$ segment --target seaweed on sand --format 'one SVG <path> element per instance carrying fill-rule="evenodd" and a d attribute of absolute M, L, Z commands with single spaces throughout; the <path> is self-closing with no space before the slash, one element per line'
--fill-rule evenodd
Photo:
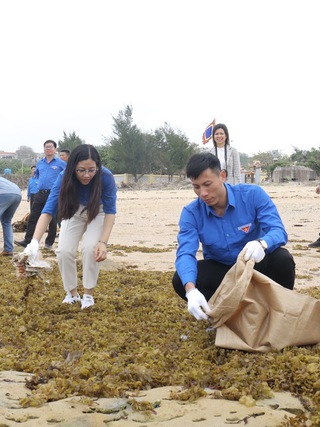
<path fill-rule="evenodd" d="M 127 269 L 114 272 L 101 271 L 95 295 L 96 305 L 86 310 L 81 310 L 79 305 L 61 305 L 64 294 L 57 266 L 45 274 L 45 281 L 36 276 L 18 280 L 11 262 L 3 258 L 0 262 L 2 272 L 0 318 L 2 327 L 0 334 L 0 369 L 34 373 L 32 380 L 26 384 L 30 389 L 30 396 L 21 402 L 25 406 L 34 406 L 75 395 L 82 395 L 90 397 L 125 397 L 129 391 L 172 385 L 182 386 L 189 391 L 189 398 L 193 393 L 200 396 L 199 389 L 211 388 L 217 390 L 221 398 L 237 400 L 244 396 L 250 396 L 254 399 L 269 398 L 273 391 L 288 391 L 300 397 L 306 410 L 310 412 L 314 425 L 320 425 L 320 346 L 292 347 L 279 352 L 263 354 L 255 354 L 218 348 L 214 346 L 215 332 L 204 322 L 198 322 L 187 312 L 185 304 L 174 292 L 171 285 L 171 273 L 134 271 Z M 303 291 L 320 299 L 320 288 L 313 288 Z"/>

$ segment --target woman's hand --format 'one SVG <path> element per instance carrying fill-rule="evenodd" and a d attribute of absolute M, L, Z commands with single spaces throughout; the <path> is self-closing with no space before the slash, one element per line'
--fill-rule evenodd
<path fill-rule="evenodd" d="M 107 248 L 106 243 L 102 242 L 98 242 L 95 248 L 95 252 L 94 253 L 95 257 L 95 261 L 98 262 L 104 261 L 107 257 Z"/>

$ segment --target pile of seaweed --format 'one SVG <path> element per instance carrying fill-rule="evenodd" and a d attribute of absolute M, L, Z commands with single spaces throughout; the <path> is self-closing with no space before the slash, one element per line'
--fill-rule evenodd
<path fill-rule="evenodd" d="M 127 269 L 114 272 L 101 271 L 95 295 L 96 306 L 81 311 L 80 305 L 61 304 L 64 294 L 60 275 L 56 265 L 42 277 L 17 278 L 15 270 L 9 259 L 0 259 L 2 278 L 0 290 L 1 305 L 0 310 L 1 331 L 0 336 L 0 369 L 34 373 L 32 380 L 27 382 L 31 395 L 20 403 L 26 406 L 34 406 L 76 395 L 84 395 L 90 397 L 124 397 L 128 391 L 175 385 L 185 387 L 188 399 L 197 398 L 206 387 L 218 390 L 217 397 L 234 400 L 247 396 L 257 399 L 272 397 L 272 391 L 288 391 L 299 397 L 305 408 L 311 415 L 314 425 L 320 425 L 320 346 L 292 347 L 279 352 L 256 354 L 218 348 L 214 345 L 215 333 L 207 322 L 198 322 L 187 312 L 186 305 L 174 292 L 171 285 L 172 272 L 146 272 Z M 310 288 L 303 292 L 320 299 L 320 288 Z M 79 283 L 81 283 L 81 268 L 79 264 Z"/>

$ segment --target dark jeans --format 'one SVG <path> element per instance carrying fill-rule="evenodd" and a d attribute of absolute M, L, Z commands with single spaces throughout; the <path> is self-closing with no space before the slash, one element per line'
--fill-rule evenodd
<path fill-rule="evenodd" d="M 291 254 L 284 248 L 279 248 L 270 254 L 266 254 L 263 260 L 259 263 L 255 264 L 254 269 L 262 273 L 284 287 L 293 290 L 295 277 L 295 263 Z M 220 285 L 225 275 L 232 266 L 226 265 L 213 260 L 200 260 L 198 263 L 198 274 L 196 282 L 196 286 L 200 292 L 204 295 L 207 301 L 211 298 Z M 174 289 L 179 296 L 186 300 L 184 287 L 177 273 L 175 271 L 172 281 Z"/>
<path fill-rule="evenodd" d="M 25 242 L 30 243 L 33 236 L 36 225 L 39 218 L 42 210 L 45 205 L 50 193 L 43 193 L 40 191 L 34 195 L 34 200 L 32 206 L 25 236 Z M 54 242 L 56 237 L 57 225 L 56 218 L 52 216 L 52 219 L 49 225 L 49 229 L 48 234 L 45 240 L 45 244 L 52 246 Z"/>
<path fill-rule="evenodd" d="M 32 207 L 36 193 L 32 193 L 34 194 L 30 194 L 30 213 L 32 209 Z"/>

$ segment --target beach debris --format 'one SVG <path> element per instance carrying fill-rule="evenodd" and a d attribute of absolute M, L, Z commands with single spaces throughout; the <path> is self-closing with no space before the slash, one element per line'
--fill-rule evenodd
<path fill-rule="evenodd" d="M 22 278 L 40 275 L 41 277 L 43 270 L 52 270 L 51 265 L 46 261 L 39 259 L 39 257 L 36 258 L 26 254 L 26 253 L 22 252 L 14 255 L 12 259 L 12 263 L 16 268 L 17 277 Z"/>

